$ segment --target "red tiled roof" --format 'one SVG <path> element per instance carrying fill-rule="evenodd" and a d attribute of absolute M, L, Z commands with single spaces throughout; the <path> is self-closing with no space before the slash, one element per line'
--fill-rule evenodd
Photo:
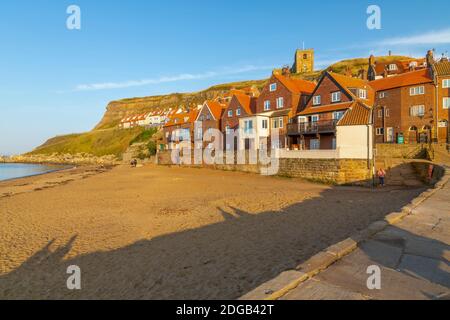
<path fill-rule="evenodd" d="M 438 76 L 443 76 L 450 75 L 450 62 L 448 61 L 441 61 L 434 64 L 434 67 Z"/>
<path fill-rule="evenodd" d="M 408 86 L 433 82 L 428 69 L 422 69 L 420 70 L 414 71 L 401 74 L 394 76 L 376 80 L 369 82 L 370 86 L 377 91 L 381 91 L 401 87 Z"/>
<path fill-rule="evenodd" d="M 245 110 L 248 115 L 254 114 L 255 106 L 257 99 L 244 94 L 234 94 L 234 95 L 239 102 L 240 106 Z"/>
<path fill-rule="evenodd" d="M 364 125 L 369 124 L 371 116 L 371 109 L 359 101 L 355 101 L 338 123 L 338 127 L 339 126 Z"/>
<path fill-rule="evenodd" d="M 277 74 L 274 74 L 274 77 L 282 83 L 287 89 L 293 93 L 311 93 L 315 90 L 316 84 L 312 82 L 300 79 L 296 79 Z"/>
<path fill-rule="evenodd" d="M 351 77 L 332 72 L 328 72 L 329 75 L 342 87 L 352 96 L 357 99 L 360 97 L 357 97 L 349 90 L 353 88 L 366 89 L 367 91 L 367 99 L 366 99 L 369 104 L 374 104 L 375 94 L 373 90 L 368 81 L 359 78 Z"/>
<path fill-rule="evenodd" d="M 169 120 L 164 126 L 164 127 L 168 127 L 176 125 L 180 125 L 194 122 L 196 118 L 198 110 L 192 110 L 189 112 L 177 113 L 169 115 Z"/>
<path fill-rule="evenodd" d="M 209 100 L 204 103 L 206 104 L 209 108 L 212 114 L 216 120 L 219 120 L 221 118 L 222 114 L 222 113 L 226 107 L 226 105 L 224 104 L 222 104 L 216 101 Z"/>
<path fill-rule="evenodd" d="M 330 112 L 334 111 L 345 110 L 351 107 L 354 102 L 355 101 L 350 101 L 352 102 L 341 103 L 326 105 L 322 106 L 310 107 L 297 114 L 298 115 L 302 116 L 303 115 L 309 115 L 321 113 L 326 112 Z"/>

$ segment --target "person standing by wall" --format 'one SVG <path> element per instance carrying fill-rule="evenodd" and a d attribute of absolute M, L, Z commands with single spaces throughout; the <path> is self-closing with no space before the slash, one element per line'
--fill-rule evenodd
<path fill-rule="evenodd" d="M 382 168 L 380 168 L 377 173 L 377 175 L 379 179 L 379 185 L 382 187 L 386 186 L 385 185 L 385 179 L 386 173 L 384 169 Z"/>

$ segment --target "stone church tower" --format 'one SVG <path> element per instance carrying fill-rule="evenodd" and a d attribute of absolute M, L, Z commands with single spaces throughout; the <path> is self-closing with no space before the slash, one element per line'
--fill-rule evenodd
<path fill-rule="evenodd" d="M 300 49 L 296 51 L 295 56 L 295 61 L 291 71 L 294 73 L 304 73 L 313 72 L 314 70 L 314 49 L 311 49 L 301 50 Z"/>

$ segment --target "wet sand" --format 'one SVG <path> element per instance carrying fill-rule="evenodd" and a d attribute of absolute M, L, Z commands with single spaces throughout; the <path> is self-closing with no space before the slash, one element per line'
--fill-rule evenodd
<path fill-rule="evenodd" d="M 267 177 L 243 173 L 196 169 L 160 167 L 150 165 L 140 168 L 116 167 L 111 170 L 98 167 L 84 167 L 0 183 L 0 298 L 7 299 L 25 298 L 30 299 L 230 299 L 237 298 L 285 270 L 292 268 L 321 250 L 368 226 L 372 222 L 400 209 L 424 189 L 387 188 L 374 191 L 355 187 L 330 187 L 294 179 Z M 82 290 L 72 292 L 66 288 L 67 268 L 70 264 L 81 267 Z"/>

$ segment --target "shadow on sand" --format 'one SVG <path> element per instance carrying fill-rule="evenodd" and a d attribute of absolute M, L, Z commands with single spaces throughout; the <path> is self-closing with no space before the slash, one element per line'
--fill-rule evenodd
<path fill-rule="evenodd" d="M 372 222 L 400 209 L 424 189 L 375 191 L 357 188 L 333 187 L 322 192 L 320 196 L 294 204 L 280 211 L 269 211 L 257 214 L 253 214 L 231 207 L 216 209 L 225 219 L 221 222 L 190 230 L 161 236 L 147 240 L 142 240 L 116 250 L 84 254 L 68 260 L 64 259 L 76 240 L 76 235 L 65 245 L 54 251 L 50 250 L 51 242 L 25 261 L 19 268 L 0 277 L 0 298 L 7 299 L 88 299 L 92 298 L 103 299 L 235 299 L 274 277 L 284 270 L 291 269 L 323 249 L 348 237 L 356 231 L 364 229 Z M 70 291 L 66 288 L 67 268 L 70 264 L 80 266 L 82 274 L 82 291 Z M 351 200 L 341 200 L 345 192 L 364 193 L 362 197 Z"/>

